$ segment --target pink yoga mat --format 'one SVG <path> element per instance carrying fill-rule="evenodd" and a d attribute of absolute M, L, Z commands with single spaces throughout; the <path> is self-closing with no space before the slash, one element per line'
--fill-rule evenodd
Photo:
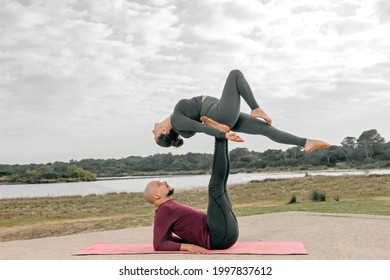
<path fill-rule="evenodd" d="M 303 243 L 301 242 L 237 242 L 235 245 L 228 249 L 224 250 L 210 250 L 210 254 L 234 254 L 238 255 L 242 254 L 255 255 L 307 255 L 308 253 Z M 93 243 L 92 245 L 73 254 L 74 255 L 115 255 L 138 254 L 170 254 L 179 253 L 181 254 L 189 252 L 177 251 L 154 251 L 152 244 L 123 244 L 101 243 Z"/>

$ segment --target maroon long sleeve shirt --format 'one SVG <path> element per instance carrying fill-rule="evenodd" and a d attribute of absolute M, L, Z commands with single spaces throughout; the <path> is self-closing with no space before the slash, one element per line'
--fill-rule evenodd
<path fill-rule="evenodd" d="M 182 243 L 188 243 L 200 246 L 204 248 L 210 249 L 210 237 L 207 222 L 207 215 L 189 206 L 178 203 L 172 199 L 171 199 L 158 206 L 155 212 L 154 223 L 154 227 L 153 246 L 156 251 L 179 251 Z"/>

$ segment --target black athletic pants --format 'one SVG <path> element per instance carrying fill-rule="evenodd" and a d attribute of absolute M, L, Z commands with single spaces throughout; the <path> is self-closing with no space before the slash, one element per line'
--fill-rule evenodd
<path fill-rule="evenodd" d="M 226 249 L 232 246 L 238 240 L 239 231 L 237 221 L 232 209 L 232 206 L 227 191 L 227 182 L 229 174 L 229 169 L 228 140 L 224 139 L 219 139 L 215 138 L 215 148 L 212 169 L 212 173 L 209 184 L 208 206 L 207 213 L 207 222 L 211 238 L 211 249 Z"/>

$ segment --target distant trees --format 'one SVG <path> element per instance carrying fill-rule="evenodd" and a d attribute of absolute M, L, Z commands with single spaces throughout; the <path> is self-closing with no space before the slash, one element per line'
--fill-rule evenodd
<path fill-rule="evenodd" d="M 43 164 L 15 165 L 0 165 L 0 183 L 18 182 L 27 183 L 69 181 L 87 181 L 94 180 L 98 177 L 111 177 L 137 175 L 191 174 L 200 174 L 210 172 L 213 155 L 201 153 L 188 153 L 184 155 L 174 155 L 168 153 L 151 155 L 146 157 L 135 156 L 119 159 L 85 159 L 78 161 L 73 160 L 68 163 L 58 162 Z M 265 170 L 301 170 L 333 167 L 334 168 L 390 168 L 390 142 L 386 143 L 383 137 L 374 128 L 363 132 L 358 138 L 349 136 L 344 138 L 339 146 L 335 145 L 327 149 L 316 150 L 311 153 L 305 153 L 301 147 L 291 147 L 285 150 L 270 149 L 263 152 L 250 151 L 246 148 L 237 148 L 230 151 L 231 172 L 253 172 Z"/>
<path fill-rule="evenodd" d="M 341 143 L 340 151 L 341 151 L 347 162 L 349 162 L 353 156 L 353 155 L 356 151 L 357 143 L 357 141 L 356 137 L 346 137 Z"/>
<path fill-rule="evenodd" d="M 30 184 L 39 183 L 72 182 L 77 181 L 92 181 L 96 180 L 96 175 L 92 172 L 75 165 L 71 165 L 64 163 L 59 163 L 51 163 L 44 165 L 38 165 L 34 164 L 28 165 L 0 165 L 0 183 L 28 183 Z"/>
<path fill-rule="evenodd" d="M 68 173 L 69 178 L 76 178 L 80 180 L 81 181 L 92 181 L 96 180 L 96 176 L 95 174 L 80 167 L 75 165 L 71 165 L 68 169 L 67 175 Z"/>
<path fill-rule="evenodd" d="M 374 161 L 390 160 L 390 142 L 386 143 L 384 138 L 378 133 L 376 129 L 372 129 L 363 132 L 358 138 L 352 137 L 346 137 L 341 143 L 340 152 L 344 158 L 340 157 L 339 161 L 360 163 L 369 161 L 373 162 Z"/>
<path fill-rule="evenodd" d="M 357 140 L 357 144 L 359 148 L 363 151 L 364 151 L 365 158 L 368 158 L 379 154 L 384 151 L 383 150 L 385 142 L 385 139 L 374 129 L 370 129 L 372 130 L 364 131 Z"/>
<path fill-rule="evenodd" d="M 179 173 L 196 174 L 208 172 L 211 164 L 212 155 L 201 153 L 188 153 L 184 155 L 177 155 L 173 156 L 171 152 L 166 154 L 159 154 L 151 155 L 146 157 L 132 156 L 126 158 L 118 159 L 99 160 L 91 159 L 81 160 L 75 164 L 98 175 L 98 177 L 110 177 L 136 175 L 151 175 Z"/>

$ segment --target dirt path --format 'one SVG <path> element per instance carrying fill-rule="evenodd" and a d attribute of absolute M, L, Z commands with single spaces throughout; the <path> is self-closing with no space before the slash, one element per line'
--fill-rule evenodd
<path fill-rule="evenodd" d="M 75 260 L 92 259 L 143 259 L 147 260 L 154 259 L 280 259 L 285 260 L 296 259 L 300 260 L 315 259 L 349 259 L 354 260 L 361 259 L 390 260 L 390 216 L 331 214 L 326 214 L 303 212 L 287 212 L 243 217 L 239 217 L 240 235 L 239 241 L 303 241 L 310 255 L 271 256 L 259 255 L 252 256 L 210 255 L 205 256 L 176 254 L 172 255 L 142 255 L 84 256 L 74 257 L 73 253 L 95 242 L 128 243 L 148 243 L 152 241 L 152 227 L 132 228 L 112 231 L 96 232 L 18 241 L 0 242 L 0 259 L 8 259 L 12 260 L 23 259 L 27 260 L 32 259 L 71 259 Z"/>
<path fill-rule="evenodd" d="M 128 215 L 116 215 L 108 217 L 107 216 L 103 217 L 72 219 L 65 219 L 61 221 L 51 221 L 35 223 L 30 225 L 25 225 L 8 227 L 4 227 L 0 228 L 0 242 L 13 241 L 13 240 L 32 239 L 37 238 L 68 235 L 77 233 L 94 232 L 99 231 L 98 224 L 104 221 L 113 221 L 128 218 Z"/>

